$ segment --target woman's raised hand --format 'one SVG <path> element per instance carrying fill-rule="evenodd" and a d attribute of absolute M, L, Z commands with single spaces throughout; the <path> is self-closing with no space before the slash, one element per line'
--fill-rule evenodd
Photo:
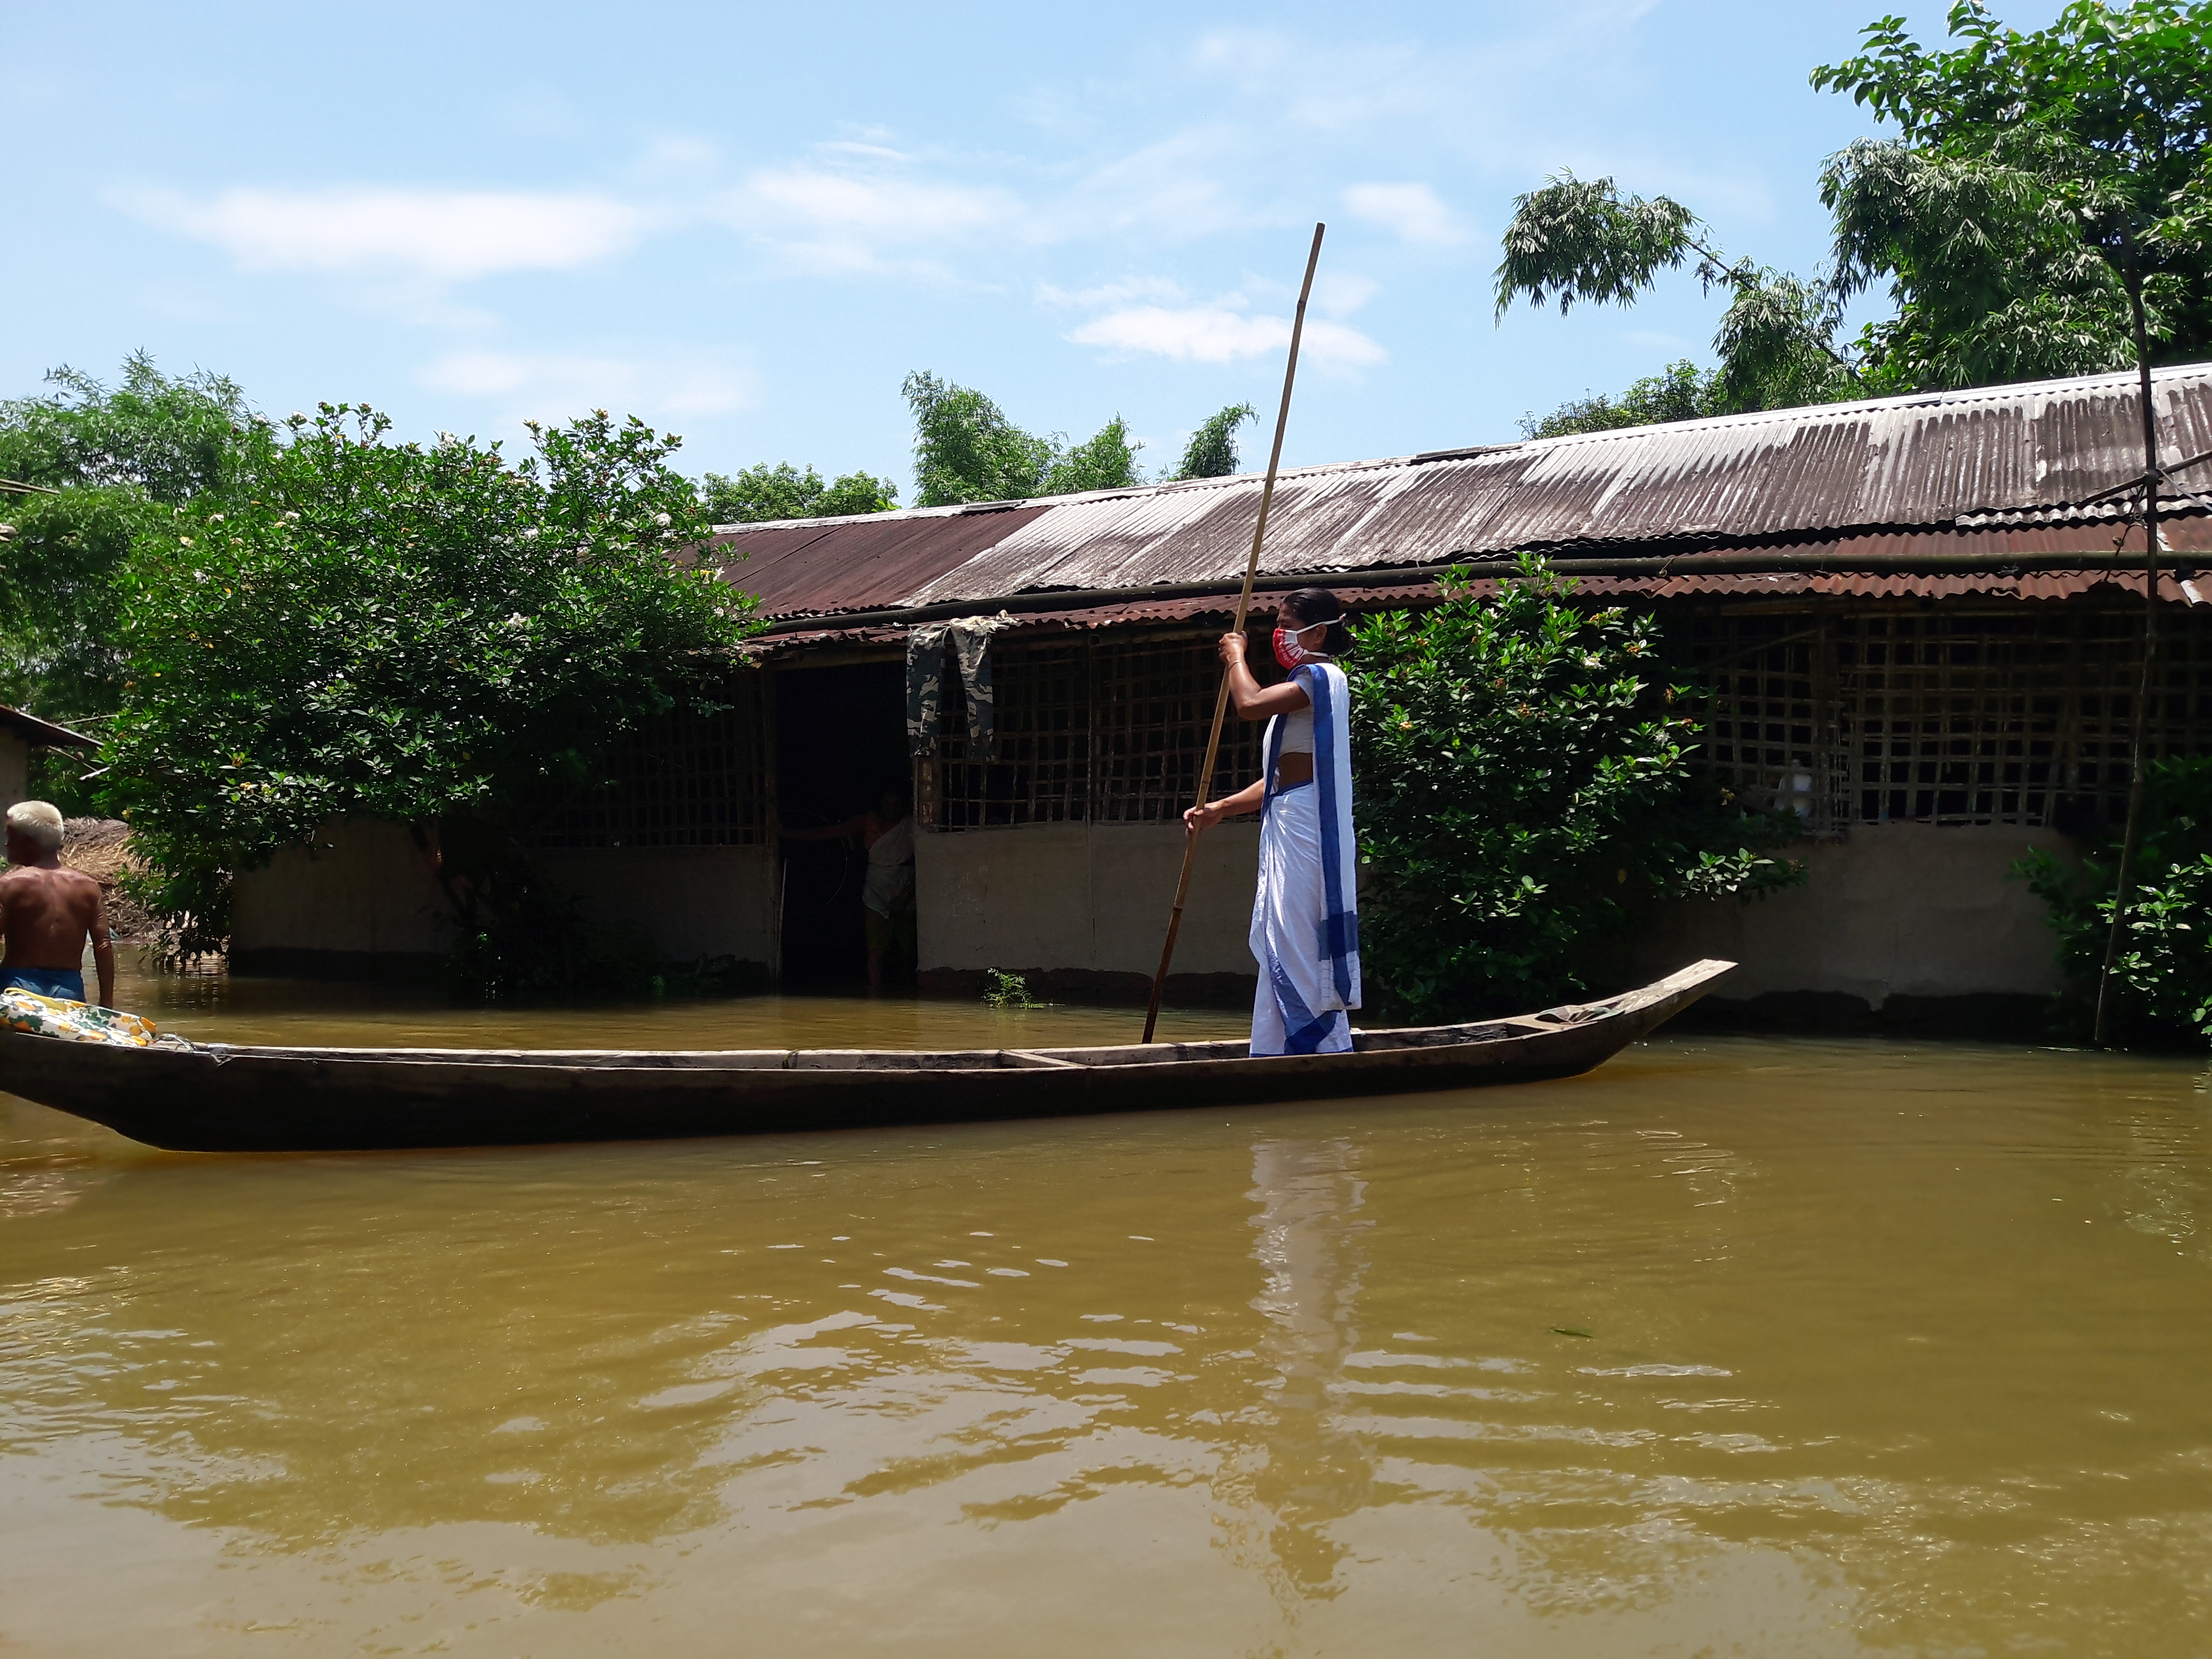
<path fill-rule="evenodd" d="M 1223 635 L 1218 642 L 1218 653 L 1224 663 L 1233 666 L 1243 664 L 1245 659 L 1249 641 L 1243 634 L 1233 632 Z"/>

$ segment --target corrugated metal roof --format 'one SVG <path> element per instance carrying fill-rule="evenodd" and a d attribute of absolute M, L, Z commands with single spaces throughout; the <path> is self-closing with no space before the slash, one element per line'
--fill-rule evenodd
<path fill-rule="evenodd" d="M 1990 549 L 1984 527 L 2051 550 L 2109 551 L 2116 507 L 2081 503 L 2139 473 L 2142 462 L 2136 380 L 2133 372 L 1628 428 L 1459 452 L 1294 470 L 1279 477 L 1261 571 L 1278 575 L 1379 571 L 1540 548 L 1563 558 L 1605 553 L 1686 551 L 1703 546 L 1836 547 L 1839 557 L 1920 532 Z M 1006 599 L 1013 595 L 1238 582 L 1249 549 L 1262 480 L 1244 476 L 1046 500 L 982 515 L 944 508 L 745 529 L 720 540 L 756 551 L 727 577 L 762 595 L 769 615 L 791 616 Z M 2167 461 L 2212 451 L 2212 364 L 2157 370 L 2154 387 Z"/>
<path fill-rule="evenodd" d="M 931 509 L 843 518 L 719 528 L 709 556 L 731 584 L 760 597 L 764 612 L 777 617 L 890 606 L 905 602 L 913 592 L 994 545 L 1008 534 L 1051 509 L 1042 505 L 1002 510 Z"/>
<path fill-rule="evenodd" d="M 1804 599 L 2067 600 L 2098 594 L 2140 605 L 2142 574 L 2124 566 L 2014 572 L 1917 573 L 1737 572 L 1577 578 L 1580 593 L 1602 600 L 1801 599 Z M 1224 626 L 1233 616 L 1233 594 L 1101 604 L 1073 609 L 1017 614 L 1012 617 L 1010 634 L 1084 632 L 1118 627 L 1158 629 L 1199 623 Z M 823 647 L 880 648 L 885 654 L 903 650 L 906 629 L 895 624 L 838 628 L 831 619 L 823 628 L 761 638 L 744 647 L 748 654 L 769 658 L 803 654 Z M 1436 582 L 1372 583 L 1341 589 L 1347 610 L 1357 612 L 1423 605 L 1439 597 Z M 2160 599 L 2173 605 L 2212 603 L 2212 578 L 2197 581 L 2193 599 L 2172 573 L 2160 574 Z M 1281 594 L 1256 594 L 1250 615 L 1263 621 L 1274 616 Z M 1483 578 L 1469 583 L 1477 594 L 1492 591 L 1504 578 Z"/>

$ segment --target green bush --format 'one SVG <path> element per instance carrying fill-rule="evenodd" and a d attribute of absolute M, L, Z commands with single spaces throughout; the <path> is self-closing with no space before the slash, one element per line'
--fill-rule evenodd
<path fill-rule="evenodd" d="M 1428 611 L 1380 614 L 1354 626 L 1352 718 L 1364 887 L 1361 899 L 1363 963 L 1370 1007 L 1425 1021 L 1540 1007 L 1584 989 L 1590 951 L 1629 924 L 1632 900 L 1753 894 L 1803 880 L 1800 865 L 1765 854 L 1798 833 L 1793 816 L 1747 811 L 1690 775 L 1696 727 L 1661 674 L 1658 625 L 1649 617 L 1571 604 L 1574 585 L 1527 556 L 1492 598 L 1475 598 L 1462 569 L 1444 579 L 1445 603 Z"/>
<path fill-rule="evenodd" d="M 2143 821 L 2121 949 L 2108 998 L 2107 1037 L 2125 1045 L 2212 1040 L 2212 757 L 2182 757 L 2151 763 L 2147 778 Z M 2094 1003 L 2114 913 L 2120 840 L 2115 835 L 2094 843 L 2078 863 L 2039 848 L 2015 865 L 2012 872 L 2049 905 L 2061 969 L 2069 982 L 2054 1016 L 2057 1034 L 2086 1039 L 2093 1030 Z"/>
<path fill-rule="evenodd" d="M 599 413 L 538 435 L 538 454 L 513 465 L 493 447 L 447 435 L 430 446 L 386 442 L 387 421 L 367 409 L 324 405 L 314 419 L 298 415 L 251 477 L 230 495 L 198 495 L 137 539 L 122 574 L 122 639 L 130 665 L 103 752 L 108 801 L 132 823 L 134 848 L 154 867 L 143 897 L 169 921 L 171 953 L 189 956 L 222 947 L 231 878 L 348 815 L 402 821 L 441 848 L 471 842 L 466 869 L 437 863 L 463 936 L 479 942 L 466 974 L 495 989 L 516 975 L 487 968 L 481 952 L 550 925 L 497 826 L 513 804 L 542 790 L 598 785 L 610 744 L 681 704 L 711 710 L 730 671 L 728 651 L 750 631 L 752 601 L 680 556 L 707 537 L 709 521 L 690 483 L 666 464 L 677 440 Z"/>

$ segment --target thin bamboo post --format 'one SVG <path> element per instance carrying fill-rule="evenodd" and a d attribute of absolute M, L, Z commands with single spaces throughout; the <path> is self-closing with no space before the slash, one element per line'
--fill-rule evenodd
<path fill-rule="evenodd" d="M 1304 318 L 1325 230 L 1325 223 L 1316 223 L 1296 307 L 1279 408 L 1253 538 L 1232 631 L 1241 634 L 1244 629 L 1269 516 L 1286 428 Z M 1147 1045 L 1153 1041 L 1164 985 L 1175 949 L 1194 866 L 1196 836 L 1187 835 L 1185 853 L 1159 963 L 1151 989 L 1142 1040 Z M 1212 730 L 1198 781 L 1197 805 L 1204 805 L 1213 775 L 1230 696 L 1229 677 L 1224 671 L 1213 716 Z"/>
<path fill-rule="evenodd" d="M 2130 781 L 2121 853 L 2116 878 L 2113 914 L 2099 980 L 2094 1020 L 2093 1044 L 2104 1047 L 2107 1035 L 2109 990 L 2125 927 L 2135 858 L 2139 848 L 2147 774 L 2148 720 L 2155 684 L 2159 556 L 2161 549 L 2157 436 L 2148 331 L 2139 277 L 2129 284 L 2138 363 L 2145 466 L 2143 484 L 2146 542 L 2145 603 L 2141 678 L 2132 718 Z"/>

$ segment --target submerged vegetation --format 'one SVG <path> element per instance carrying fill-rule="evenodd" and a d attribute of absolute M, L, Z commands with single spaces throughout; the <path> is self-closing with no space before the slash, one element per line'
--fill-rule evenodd
<path fill-rule="evenodd" d="M 987 985 L 982 994 L 983 1003 L 996 1009 L 1018 1011 L 1048 1007 L 1051 1005 L 1031 994 L 1025 975 L 993 969 L 987 970 Z"/>
<path fill-rule="evenodd" d="M 1747 896 L 1802 882 L 1802 868 L 1770 853 L 1798 833 L 1794 816 L 1754 811 L 1693 780 L 1688 763 L 1696 728 L 1662 671 L 1657 624 L 1648 616 L 1573 603 L 1573 584 L 1525 556 L 1516 576 L 1480 595 L 1463 568 L 1444 579 L 1445 603 L 1423 613 L 1384 613 L 1356 623 L 1352 717 L 1364 886 L 1361 898 L 1363 964 L 1372 1004 L 1419 1022 L 1522 1009 L 1583 991 L 1593 949 L 1619 933 L 1636 905 L 1664 897 Z"/>

